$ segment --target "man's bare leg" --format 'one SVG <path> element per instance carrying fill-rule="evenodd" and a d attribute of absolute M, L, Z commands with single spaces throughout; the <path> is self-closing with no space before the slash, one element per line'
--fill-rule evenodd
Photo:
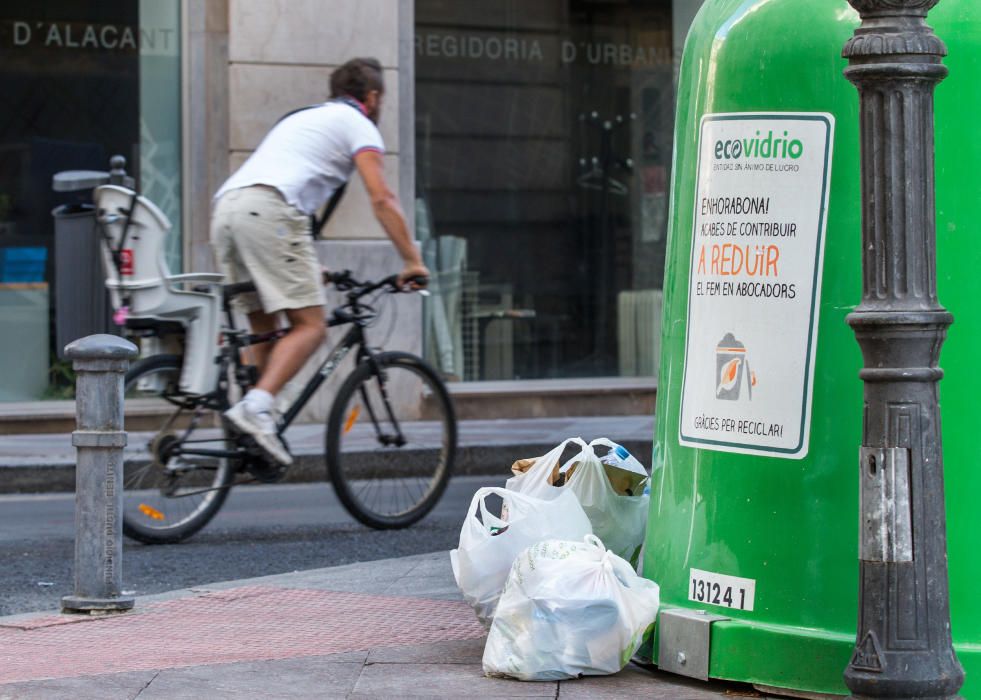
<path fill-rule="evenodd" d="M 286 335 L 275 343 L 270 351 L 265 349 L 261 370 L 260 380 L 256 388 L 275 396 L 282 388 L 301 368 L 325 338 L 325 313 L 323 305 L 289 310 L 284 311 L 290 323 L 290 329 Z"/>
<path fill-rule="evenodd" d="M 293 460 L 279 435 L 273 413 L 273 399 L 289 379 L 295 375 L 325 337 L 324 309 L 321 305 L 285 311 L 291 325 L 286 335 L 270 347 L 268 343 L 255 357 L 257 363 L 262 369 L 259 382 L 244 398 L 224 414 L 241 430 L 251 435 L 264 450 L 278 462 L 285 465 L 291 464 Z M 275 330 L 277 326 L 275 316 L 254 311 L 250 316 L 253 332 L 260 333 Z"/>

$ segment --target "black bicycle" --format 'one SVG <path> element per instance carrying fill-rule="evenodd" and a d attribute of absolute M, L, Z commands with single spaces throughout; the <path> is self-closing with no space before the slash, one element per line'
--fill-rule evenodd
<path fill-rule="evenodd" d="M 456 419 L 448 391 L 437 373 L 422 359 L 409 353 L 379 351 L 367 345 L 365 332 L 378 318 L 377 304 L 384 294 L 402 292 L 394 275 L 379 282 L 359 282 L 347 271 L 324 277 L 346 295 L 346 303 L 334 310 L 326 322 L 328 327 L 351 326 L 279 421 L 280 437 L 327 378 L 331 376 L 349 353 L 356 352 L 354 369 L 339 388 L 328 415 L 325 448 L 327 474 L 342 504 L 359 522 L 377 529 L 404 528 L 423 518 L 441 498 L 454 467 L 457 434 Z M 255 335 L 235 327 L 229 301 L 236 295 L 255 290 L 251 282 L 223 286 L 223 303 L 227 320 L 216 360 L 222 368 L 215 391 L 201 395 L 180 392 L 181 356 L 157 355 L 138 360 L 126 374 L 125 389 L 130 443 L 147 448 L 127 453 L 124 466 L 123 531 L 129 537 L 149 544 L 178 542 L 198 531 L 216 515 L 232 487 L 247 482 L 279 482 L 289 470 L 270 460 L 249 435 L 238 432 L 222 413 L 257 381 L 257 368 L 242 361 L 244 347 L 281 338 L 286 331 Z M 164 332 L 159 326 L 142 331 L 148 335 Z M 157 424 L 143 437 L 147 420 Z"/>

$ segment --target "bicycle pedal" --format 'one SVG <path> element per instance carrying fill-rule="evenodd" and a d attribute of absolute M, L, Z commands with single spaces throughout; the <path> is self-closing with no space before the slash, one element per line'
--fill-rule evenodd
<path fill-rule="evenodd" d="M 283 479 L 289 466 L 281 464 L 270 457 L 251 436 L 242 435 L 239 440 L 239 444 L 244 450 L 242 463 L 245 470 L 257 480 L 264 483 L 274 483 Z"/>
<path fill-rule="evenodd" d="M 277 462 L 268 457 L 261 450 L 256 454 L 249 454 L 244 461 L 244 469 L 257 480 L 263 483 L 275 483 L 283 479 L 287 471 L 288 467 Z"/>

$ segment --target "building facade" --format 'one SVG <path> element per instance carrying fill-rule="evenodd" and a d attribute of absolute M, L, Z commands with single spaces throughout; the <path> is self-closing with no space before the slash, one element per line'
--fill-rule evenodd
<path fill-rule="evenodd" d="M 6 251 L 0 273 L 0 323 L 33 328 L 31 357 L 25 359 L 22 342 L 0 349 L 5 361 L 20 362 L 33 380 L 0 395 L 1 400 L 27 400 L 57 393 L 59 327 L 70 327 L 66 297 L 98 276 L 59 259 L 53 207 L 80 205 L 86 193 L 53 193 L 50 179 L 59 170 L 106 169 L 109 155 L 124 154 L 141 191 L 163 209 L 173 223 L 168 253 L 171 269 L 213 269 L 207 235 L 211 196 L 230 171 L 244 161 L 280 115 L 325 98 L 330 70 L 352 56 L 376 56 L 385 68 L 386 91 L 381 128 L 386 144 L 385 169 L 405 208 L 434 277 L 430 298 L 406 297 L 384 313 L 374 343 L 420 351 L 449 379 L 466 416 L 471 402 L 474 414 L 631 412 L 653 408 L 674 111 L 674 78 L 685 32 L 701 0 L 122 0 L 83 2 L 39 0 L 26 11 L 22 3 L 0 1 L 0 82 L 17 107 L 0 125 L 0 244 Z M 397 270 L 399 265 L 356 177 L 318 245 L 325 265 L 375 277 Z"/>

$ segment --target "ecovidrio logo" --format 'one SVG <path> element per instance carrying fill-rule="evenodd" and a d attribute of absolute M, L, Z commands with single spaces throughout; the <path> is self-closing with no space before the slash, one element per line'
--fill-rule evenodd
<path fill-rule="evenodd" d="M 754 138 L 746 138 L 726 140 L 716 140 L 714 148 L 714 155 L 716 160 L 737 160 L 743 158 L 776 159 L 798 159 L 803 155 L 804 146 L 801 140 L 790 136 L 789 131 L 783 131 L 782 135 L 775 135 L 771 129 L 764 137 L 759 130 Z"/>

